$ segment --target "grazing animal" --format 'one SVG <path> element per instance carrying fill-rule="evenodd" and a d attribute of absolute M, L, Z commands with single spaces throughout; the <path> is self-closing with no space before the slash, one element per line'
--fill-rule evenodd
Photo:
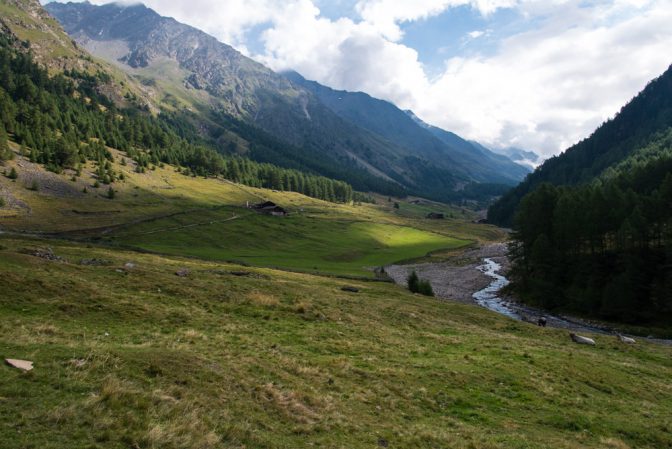
<path fill-rule="evenodd" d="M 617 334 L 618 339 L 623 343 L 630 344 L 635 344 L 636 342 L 636 340 L 630 337 L 625 336 L 621 334 Z"/>
<path fill-rule="evenodd" d="M 577 335 L 573 333 L 569 333 L 570 337 L 575 343 L 588 345 L 595 346 L 596 342 L 592 339 L 587 337 Z"/>
<path fill-rule="evenodd" d="M 544 317 L 540 317 L 537 322 L 538 326 L 542 327 L 546 327 L 547 321 L 548 320 Z"/>

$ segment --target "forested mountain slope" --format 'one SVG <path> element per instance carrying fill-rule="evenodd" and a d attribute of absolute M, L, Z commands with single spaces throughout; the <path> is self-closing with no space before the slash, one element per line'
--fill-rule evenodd
<path fill-rule="evenodd" d="M 195 138 L 187 140 L 184 135 L 194 137 L 197 132 L 186 125 L 176 126 L 173 116 L 163 114 L 156 117 L 138 106 L 121 108 L 101 92 L 110 79 L 109 73 L 99 71 L 94 75 L 72 69 L 53 75 L 33 60 L 33 52 L 26 48 L 12 33 L 0 33 L 0 78 L 3 82 L 0 92 L 0 163 L 15 156 L 7 144 L 10 138 L 19 145 L 21 155 L 55 173 L 70 170 L 74 183 L 81 175 L 83 165 L 92 160 L 96 165 L 96 184 L 108 185 L 108 194 L 113 198 L 115 182 L 124 182 L 124 176 L 111 167 L 115 159 L 110 149 L 116 149 L 124 152 L 123 160 L 134 160 L 138 174 L 163 163 L 179 165 L 185 175 L 219 176 L 252 186 L 294 191 L 331 201 L 349 202 L 356 197 L 351 186 L 344 182 L 235 157 L 224 157 L 209 146 Z M 5 173 L 14 180 L 18 176 L 15 172 Z M 38 184 L 25 186 L 32 189 L 40 189 Z"/>
<path fill-rule="evenodd" d="M 83 46 L 96 55 L 118 66 L 143 82 L 162 106 L 178 111 L 192 110 L 191 121 L 211 138 L 226 137 L 219 151 L 241 151 L 254 158 L 287 166 L 299 167 L 354 182 L 353 174 L 362 179 L 362 172 L 368 173 L 368 177 L 386 180 L 390 190 L 394 178 L 413 186 L 413 180 L 405 179 L 400 166 L 399 149 L 380 138 L 343 121 L 308 93 L 295 87 L 285 78 L 244 56 L 231 47 L 200 31 L 159 14 L 140 4 L 131 5 L 111 4 L 100 6 L 84 3 L 57 4 L 52 2 L 45 7 L 61 21 L 67 31 Z M 241 121 L 244 136 L 235 138 L 226 134 Z M 357 187 L 383 190 L 380 180 L 372 181 Z M 257 145 L 258 135 L 265 147 L 284 147 L 279 155 Z M 323 166 L 332 167 L 330 174 L 321 170 Z"/>
<path fill-rule="evenodd" d="M 514 227 L 512 253 L 512 287 L 522 300 L 551 309 L 559 309 L 596 317 L 633 323 L 666 323 L 672 316 L 672 139 L 672 68 L 653 81 L 612 120 L 605 123 L 590 137 L 544 164 L 523 183 L 490 208 L 489 216 L 494 222 L 512 223 Z"/>
<path fill-rule="evenodd" d="M 441 200 L 457 200 L 469 194 L 469 190 L 462 190 L 463 185 L 477 182 L 517 182 L 525 171 L 513 164 L 484 168 L 447 149 L 446 145 L 408 121 L 429 145 L 420 145 L 412 139 L 399 140 L 366 122 L 359 123 L 325 105 L 320 96 L 242 55 L 233 48 L 198 30 L 165 17 L 141 5 L 112 4 L 97 6 L 86 3 L 52 4 L 45 5 L 73 38 L 93 53 L 111 62 L 141 80 L 163 107 L 180 111 L 188 109 L 195 113 L 189 119 L 209 137 L 216 139 L 220 151 L 242 153 L 254 159 L 306 170 L 347 181 L 358 189 L 397 194 L 413 193 Z"/>
<path fill-rule="evenodd" d="M 612 119 L 604 123 L 589 137 L 573 146 L 562 154 L 546 161 L 522 183 L 506 195 L 490 208 L 488 217 L 491 222 L 508 226 L 512 225 L 515 211 L 522 198 L 541 184 L 546 182 L 556 185 L 572 185 L 590 182 L 609 168 L 622 161 L 638 149 L 645 146 L 659 133 L 672 126 L 672 66 L 664 74 L 649 83 L 643 91 L 632 100 Z"/>
<path fill-rule="evenodd" d="M 102 72 L 108 75 L 98 84 L 98 90 L 117 105 L 123 107 L 133 105 L 151 109 L 156 108 L 141 84 L 106 62 L 92 58 L 90 54 L 80 48 L 64 31 L 58 22 L 46 12 L 37 0 L 1 0 L 0 5 L 0 33 L 13 35 L 23 48 L 31 50 L 32 57 L 51 74 L 56 74 L 71 70 L 92 75 Z"/>

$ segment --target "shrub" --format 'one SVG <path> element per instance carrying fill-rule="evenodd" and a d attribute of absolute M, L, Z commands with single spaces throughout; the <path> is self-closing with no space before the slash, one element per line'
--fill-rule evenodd
<path fill-rule="evenodd" d="M 415 270 L 414 269 L 407 279 L 408 288 L 411 292 L 415 293 L 419 293 L 426 296 L 434 296 L 434 293 L 431 284 L 428 280 L 420 280 Z"/>
<path fill-rule="evenodd" d="M 412 292 L 416 294 L 419 290 L 419 279 L 417 274 L 414 269 L 411 274 L 409 276 L 407 280 L 408 289 Z"/>
<path fill-rule="evenodd" d="M 15 168 L 13 167 L 12 167 L 8 176 L 9 179 L 15 180 L 18 178 L 18 174 Z"/>
<path fill-rule="evenodd" d="M 427 280 L 420 280 L 418 286 L 418 293 L 423 294 L 421 295 L 429 296 L 433 297 L 434 295 L 433 289 L 430 282 Z"/>

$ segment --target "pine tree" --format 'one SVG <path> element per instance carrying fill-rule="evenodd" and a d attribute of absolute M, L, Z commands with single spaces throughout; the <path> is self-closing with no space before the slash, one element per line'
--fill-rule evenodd
<path fill-rule="evenodd" d="M 418 284 L 418 293 L 422 294 L 423 295 L 432 297 L 434 296 L 434 292 L 430 282 L 427 280 L 420 280 Z"/>
<path fill-rule="evenodd" d="M 419 292 L 419 286 L 420 282 L 417 274 L 415 270 L 413 270 L 407 279 L 407 284 L 408 288 L 411 292 L 415 293 Z"/>
<path fill-rule="evenodd" d="M 12 154 L 9 147 L 8 140 L 8 136 L 5 129 L 3 124 L 0 121 L 0 162 L 5 161 L 11 159 Z"/>

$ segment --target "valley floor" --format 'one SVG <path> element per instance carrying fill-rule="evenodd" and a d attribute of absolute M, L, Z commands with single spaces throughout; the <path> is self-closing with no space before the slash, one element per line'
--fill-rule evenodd
<path fill-rule="evenodd" d="M 436 296 L 442 299 L 455 301 L 476 306 L 480 305 L 474 295 L 493 283 L 493 277 L 487 274 L 484 269 L 487 265 L 486 259 L 496 263 L 498 267 L 498 274 L 505 276 L 510 267 L 506 243 L 491 243 L 444 252 L 437 262 L 423 261 L 419 263 L 386 265 L 385 271 L 399 286 L 406 287 L 409 274 L 414 270 L 421 279 L 430 281 Z M 617 331 L 624 334 L 631 332 L 644 336 L 648 341 L 672 346 L 672 340 L 650 336 L 653 329 L 628 326 L 624 324 L 601 322 L 552 312 L 524 304 L 515 298 L 496 292 L 496 299 L 493 307 L 484 306 L 514 319 L 536 324 L 539 317 L 545 317 L 548 327 L 569 330 L 575 332 L 589 332 L 614 336 Z M 664 328 L 660 332 L 667 332 Z"/>
<path fill-rule="evenodd" d="M 501 241 L 503 233 L 492 227 L 472 224 L 468 211 L 443 205 L 402 203 L 398 211 L 387 198 L 378 198 L 378 205 L 342 205 L 313 200 L 296 194 L 255 189 L 216 179 L 185 177 L 169 166 L 136 174 L 132 163 L 114 168 L 126 174 L 113 201 L 92 186 L 92 166 L 85 167 L 82 176 L 71 181 L 72 173 L 51 174 L 19 157 L 8 164 L 20 168 L 17 182 L 0 175 L 0 194 L 6 201 L 0 212 L 0 227 L 9 232 L 0 236 L 0 357 L 34 361 L 34 369 L 27 373 L 3 363 L 0 367 L 0 442 L 3 449 L 44 448 L 366 448 L 672 448 L 672 348 L 645 342 L 624 346 L 610 336 L 595 336 L 597 347 L 577 347 L 563 330 L 543 329 L 467 304 L 413 295 L 404 288 L 376 278 L 371 268 L 403 259 L 437 262 L 462 247 L 465 253 L 456 272 L 469 275 L 468 285 L 445 293 L 463 299 L 488 280 L 471 266 L 486 255 L 467 246 Z M 291 210 L 289 218 L 260 216 L 242 206 L 267 198 Z M 451 219 L 425 220 L 426 213 L 439 210 Z M 31 191 L 31 175 L 39 178 L 41 188 Z"/>
<path fill-rule="evenodd" d="M 191 259 L 153 255 L 70 242 L 0 237 L 0 270 L 3 284 L 0 299 L 0 356 L 34 361 L 36 367 L 28 374 L 6 365 L 0 367 L 0 437 L 4 448 L 126 448 L 130 447 L 197 448 L 241 447 L 254 448 L 319 447 L 478 448 L 660 448 L 672 446 L 672 348 L 646 343 L 626 347 L 611 337 L 596 337 L 597 347 L 576 347 L 562 330 L 536 328 L 472 306 L 413 295 L 391 283 L 355 281 Z M 343 286 L 356 286 L 360 293 L 341 291 Z"/>

